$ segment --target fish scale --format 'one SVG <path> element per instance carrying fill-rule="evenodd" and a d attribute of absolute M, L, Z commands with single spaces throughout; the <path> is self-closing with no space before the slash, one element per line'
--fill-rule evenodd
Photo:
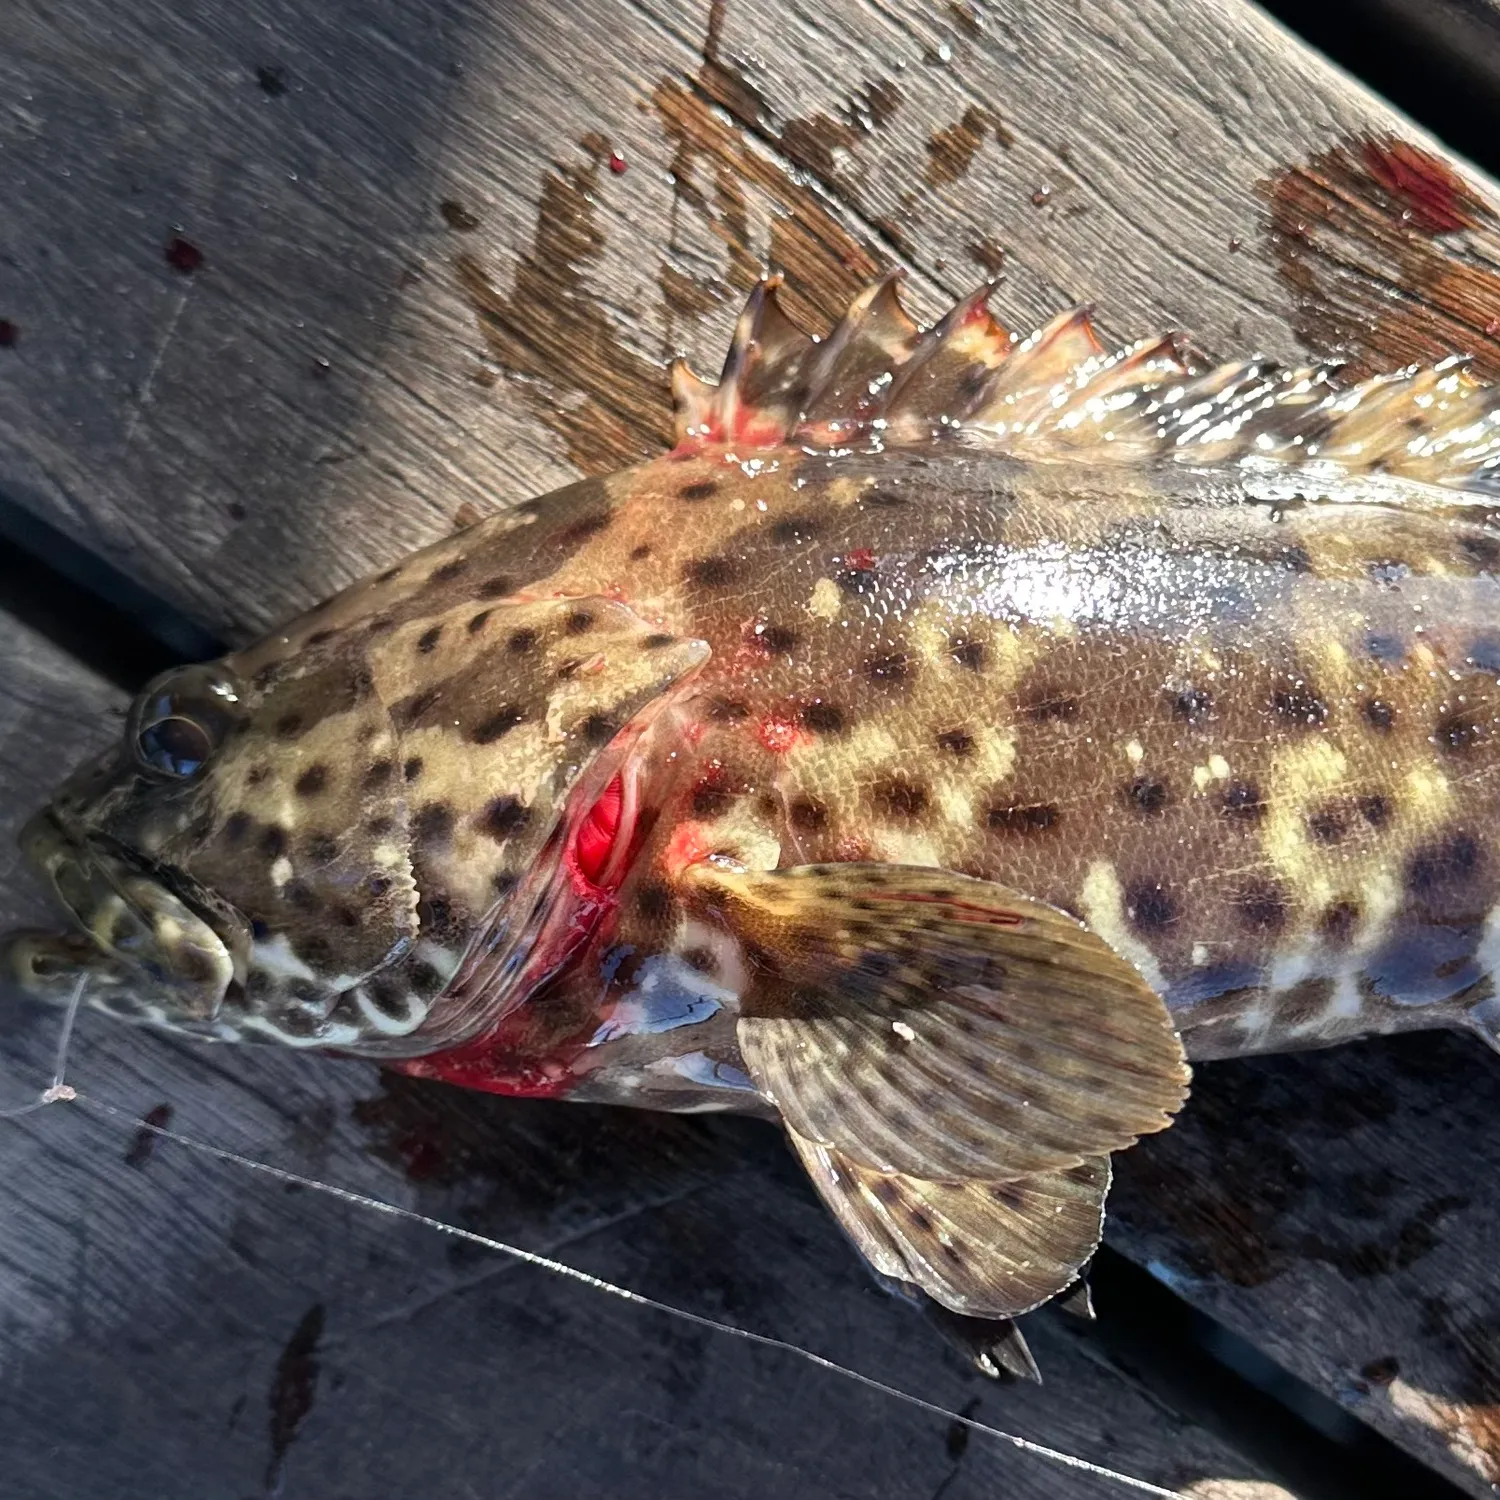
<path fill-rule="evenodd" d="M 878 1273 L 962 1316 L 1010 1318 L 1065 1288 L 1099 1240 L 1112 1153 L 1169 1124 L 1188 1087 L 1186 1062 L 1440 1025 L 1499 1030 L 1500 542 L 1493 499 L 1500 446 L 1496 396 L 1455 361 L 1343 388 L 1333 370 L 1249 362 L 1192 370 L 1171 336 L 1109 352 L 1077 309 L 1016 340 L 974 295 L 925 332 L 906 316 L 891 278 L 864 291 L 826 340 L 809 340 L 778 309 L 774 278 L 751 294 L 717 385 L 676 368 L 677 446 L 663 458 L 523 504 L 430 547 L 222 662 L 167 675 L 141 694 L 121 745 L 71 779 L 22 836 L 78 930 L 13 937 L 7 960 L 30 991 L 60 998 L 78 982 L 99 1010 L 211 1040 L 251 1039 L 372 1056 L 417 1075 L 502 1092 L 686 1110 L 732 1109 L 780 1120 L 821 1195 Z"/>

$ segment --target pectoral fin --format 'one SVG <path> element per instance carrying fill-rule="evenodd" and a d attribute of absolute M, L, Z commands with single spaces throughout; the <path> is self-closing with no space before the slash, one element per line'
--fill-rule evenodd
<path fill-rule="evenodd" d="M 1098 1246 L 1110 1176 L 1108 1158 L 1093 1158 L 1080 1165 L 1005 1182 L 939 1182 L 870 1171 L 831 1148 L 810 1143 L 793 1131 L 790 1138 L 819 1192 L 863 1255 L 880 1274 L 912 1283 L 945 1308 L 967 1317 L 1010 1318 L 1031 1310 L 1070 1284 Z"/>
<path fill-rule="evenodd" d="M 794 1135 L 869 1173 L 941 1183 L 995 1183 L 1078 1167 L 1166 1126 L 1185 1097 L 1189 1072 L 1165 1006 L 1134 968 L 1074 918 L 998 885 L 929 869 L 846 863 L 754 874 L 701 866 L 694 872 L 704 899 L 742 937 L 752 974 L 737 1027 L 741 1049 L 755 1083 L 773 1098 Z"/>

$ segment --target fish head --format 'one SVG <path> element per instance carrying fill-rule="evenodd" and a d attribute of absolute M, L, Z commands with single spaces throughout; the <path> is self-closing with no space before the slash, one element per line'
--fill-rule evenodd
<path fill-rule="evenodd" d="M 708 654 L 704 643 L 664 636 L 614 600 L 509 600 L 386 611 L 373 632 L 355 618 L 335 630 L 298 625 L 244 653 L 159 676 L 133 702 L 120 742 L 72 775 L 21 833 L 22 848 L 73 920 L 70 933 L 19 933 L 5 944 L 4 966 L 26 992 L 61 1001 L 78 990 L 85 1004 L 122 1018 L 208 1039 L 272 1041 L 388 1058 L 445 1047 L 522 999 L 546 961 L 542 948 L 578 894 L 565 884 L 545 904 L 552 926 L 536 918 L 538 880 L 561 869 L 564 823 L 580 786 L 609 785 L 659 706 Z"/>

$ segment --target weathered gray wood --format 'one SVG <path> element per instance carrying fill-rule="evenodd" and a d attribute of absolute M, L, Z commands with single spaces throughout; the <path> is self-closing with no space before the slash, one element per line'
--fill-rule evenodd
<path fill-rule="evenodd" d="M 273 1050 L 191 1048 L 84 1016 L 68 1072 L 87 1100 L 0 1122 L 0 1448 L 6 1455 L 5 1494 L 19 1500 L 66 1500 L 95 1490 L 120 1500 L 269 1493 L 283 1468 L 286 1494 L 503 1494 L 515 1496 L 817 1496 L 878 1492 L 893 1475 L 916 1494 L 1104 1497 L 1112 1486 L 947 1430 L 948 1425 L 786 1357 L 664 1319 L 435 1232 L 140 1135 L 129 1120 L 169 1104 L 172 1129 L 563 1259 L 668 1301 L 817 1348 L 941 1403 L 1210 1500 L 1290 1500 L 1240 1455 L 1125 1381 L 1080 1328 L 1052 1318 L 1034 1336 L 1050 1378 L 1046 1389 L 991 1385 L 944 1351 L 928 1328 L 874 1291 L 771 1130 L 751 1125 L 484 1099 L 381 1075 L 369 1065 L 307 1062 Z M 55 745 L 104 739 L 123 696 L 0 611 L 0 850 L 10 851 L 16 822 L 58 771 Z M 50 1074 L 59 1016 L 0 996 L 0 1109 L 32 1097 Z M 27 920 L 45 911 L 8 851 L 0 856 L 0 924 Z"/>
<path fill-rule="evenodd" d="M 1181 324 L 1217 354 L 1260 348 L 1285 357 L 1345 346 L 1369 368 L 1462 346 L 1493 369 L 1500 350 L 1490 211 L 1431 157 L 1395 192 L 1390 146 L 1367 150 L 1367 134 L 1428 141 L 1242 4 L 880 3 L 754 5 L 654 0 L 630 10 L 607 2 L 302 7 L 274 0 L 206 12 L 76 0 L 65 28 L 43 7 L 12 6 L 0 69 L 11 102 L 0 165 L 0 312 L 19 332 L 0 354 L 0 493 L 20 500 L 224 633 L 239 637 L 444 530 L 464 502 L 485 509 L 648 450 L 664 434 L 663 354 L 683 345 L 710 369 L 743 289 L 767 260 L 788 269 L 795 308 L 824 319 L 877 264 L 907 258 L 914 304 L 929 314 L 983 273 L 1004 269 L 996 309 L 1021 328 L 1072 299 L 1092 299 L 1116 335 Z M 1375 1346 L 1470 1410 L 1487 1404 L 1500 1364 L 1484 1341 L 1397 1310 L 1400 1299 L 1441 1295 L 1431 1255 L 1389 1278 L 1310 1263 L 1247 1287 L 1215 1273 L 1180 1284 L 1249 1336 L 1334 1393 L 1350 1391 L 1344 1350 Z M 1421 1125 L 1402 1120 L 1360 1142 L 1373 1170 L 1410 1176 L 1435 1198 L 1470 1193 L 1437 1226 L 1474 1285 L 1498 1285 L 1475 1254 L 1494 1206 L 1474 1161 L 1427 1149 Z M 1393 1388 L 1356 1404 L 1363 1415 L 1481 1492 L 1500 1451 Z M 1132 1185 L 1128 1246 L 1178 1268 L 1234 1249 L 1236 1219 L 1174 1220 L 1172 1174 Z M 1194 1115 L 1164 1142 L 1231 1195 L 1244 1168 Z M 1302 1193 L 1282 1234 L 1326 1239 L 1332 1206 Z M 1220 1068 L 1203 1086 L 1232 1118 L 1255 1070 Z M 1276 1162 L 1290 1123 L 1259 1120 L 1243 1152 Z M 1326 1306 L 1344 1324 L 1327 1359 L 1302 1336 Z M 196 271 L 168 265 L 163 247 L 178 232 L 205 257 Z M 1334 1090 L 1376 1063 L 1318 1059 Z M 1254 1222 L 1286 1195 L 1271 1175 L 1244 1211 Z M 1298 1078 L 1301 1064 L 1264 1064 L 1266 1078 Z M 1481 1057 L 1466 1078 L 1496 1097 Z M 1315 1138 L 1303 1138 L 1308 1160 L 1334 1159 Z"/>

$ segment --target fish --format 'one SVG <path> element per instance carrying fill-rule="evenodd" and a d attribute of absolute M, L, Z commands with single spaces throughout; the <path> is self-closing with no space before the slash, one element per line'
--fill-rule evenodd
<path fill-rule="evenodd" d="M 716 384 L 675 365 L 676 444 L 668 454 L 507 507 L 339 594 L 255 645 L 159 676 L 135 700 L 119 743 L 72 775 L 20 837 L 72 926 L 8 938 L 4 967 L 26 992 L 194 1038 L 325 1051 L 480 1091 L 681 1111 L 734 1110 L 778 1122 L 816 1190 L 879 1279 L 961 1326 L 1012 1319 L 1071 1290 L 1100 1240 L 1114 1154 L 1171 1124 L 1187 1097 L 1191 1063 L 1439 1026 L 1500 1038 L 1500 397 L 1456 359 L 1345 385 L 1333 366 L 1202 362 L 1173 334 L 1108 349 L 1081 308 L 1019 338 L 996 321 L 984 287 L 925 329 L 904 310 L 895 275 L 870 284 L 821 338 L 794 325 L 770 276 L 750 293 Z"/>

